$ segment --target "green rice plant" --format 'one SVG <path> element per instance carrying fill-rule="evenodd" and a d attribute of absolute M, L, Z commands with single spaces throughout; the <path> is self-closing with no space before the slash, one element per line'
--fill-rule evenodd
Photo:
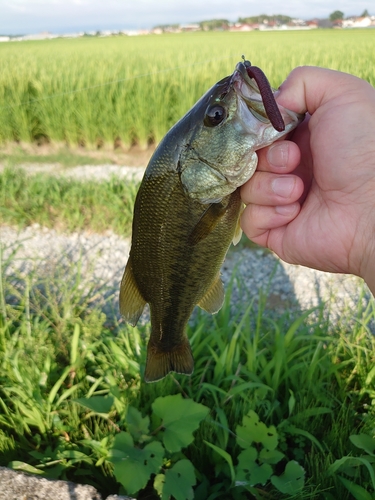
<path fill-rule="evenodd" d="M 355 74 L 375 84 L 372 30 L 313 30 L 307 31 L 224 33 L 217 32 L 167 35 L 160 36 L 66 39 L 0 44 L 2 67 L 0 78 L 0 144 L 12 141 L 38 142 L 57 142 L 94 148 L 121 143 L 126 148 L 137 142 L 145 149 L 150 142 L 158 143 L 172 125 L 216 82 L 231 73 L 243 54 L 255 65 L 263 69 L 273 86 L 277 87 L 294 67 L 301 65 L 318 65 Z"/>

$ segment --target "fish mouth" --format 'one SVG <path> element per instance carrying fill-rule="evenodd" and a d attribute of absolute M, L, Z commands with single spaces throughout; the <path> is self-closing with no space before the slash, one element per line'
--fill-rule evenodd
<path fill-rule="evenodd" d="M 255 80 L 251 79 L 248 74 L 245 65 L 240 62 L 237 65 L 231 79 L 230 84 L 236 93 L 243 101 L 253 116 L 259 120 L 260 122 L 269 124 L 270 121 L 264 108 L 261 94 L 258 86 Z"/>
<path fill-rule="evenodd" d="M 265 107 L 263 103 L 263 98 L 258 85 L 256 81 L 248 75 L 246 66 L 241 62 L 237 64 L 237 65 L 231 79 L 230 84 L 238 96 L 246 105 L 251 114 L 260 122 L 264 124 L 272 124 L 272 121 L 267 114 Z M 297 124 L 302 121 L 305 116 L 288 109 L 276 103 L 273 95 L 275 90 L 270 87 L 270 91 L 272 94 L 268 97 L 274 101 L 280 112 L 285 125 L 285 132 L 287 132 Z"/>

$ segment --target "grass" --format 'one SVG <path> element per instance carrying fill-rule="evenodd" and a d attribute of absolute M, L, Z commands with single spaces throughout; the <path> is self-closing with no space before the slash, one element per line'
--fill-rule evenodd
<path fill-rule="evenodd" d="M 16 141 L 43 143 L 49 142 L 100 148 L 104 146 L 127 148 L 136 143 L 145 149 L 150 142 L 158 143 L 168 130 L 198 99 L 206 90 L 223 77 L 231 73 L 243 54 L 264 71 L 274 86 L 279 86 L 291 69 L 301 64 L 318 65 L 353 73 L 375 85 L 375 71 L 372 30 L 312 30 L 293 32 L 204 33 L 138 37 L 126 37 L 41 41 L 0 44 L 2 67 L 0 78 L 0 144 Z"/>
<path fill-rule="evenodd" d="M 112 177 L 110 180 L 101 182 L 66 179 L 42 174 L 28 175 L 23 169 L 7 168 L 0 175 L 0 223 L 24 227 L 32 224 L 36 224 L 62 231 L 68 231 L 89 230 L 101 233 L 110 230 L 120 235 L 129 236 L 131 231 L 131 224 L 137 184 Z"/>
<path fill-rule="evenodd" d="M 131 429 L 127 416 L 130 406 L 144 416 L 150 415 L 153 402 L 161 396 L 177 394 L 209 408 L 209 417 L 202 422 L 191 443 L 182 453 L 192 463 L 198 475 L 196 498 L 228 498 L 228 479 L 224 461 L 205 441 L 232 457 L 236 467 L 236 427 L 252 409 L 267 426 L 275 426 L 279 437 L 279 448 L 289 460 L 296 460 L 306 471 L 305 487 L 296 498 L 352 498 L 337 474 L 329 474 L 329 468 L 337 459 L 355 453 L 349 437 L 360 432 L 373 437 L 375 428 L 374 385 L 375 338 L 369 329 L 375 315 L 373 300 L 365 309 L 360 300 L 357 311 L 345 311 L 339 323 L 330 326 L 324 315 L 310 312 L 287 313 L 275 319 L 264 309 L 265 297 L 261 296 L 258 311 L 250 304 L 244 313 L 232 314 L 229 288 L 223 310 L 213 317 L 199 311 L 187 328 L 196 362 L 193 377 L 171 376 L 156 384 L 145 384 L 142 379 L 149 325 L 132 328 L 118 320 L 117 311 L 104 313 L 93 299 L 105 291 L 81 286 L 80 268 L 53 270 L 54 279 L 31 271 L 26 277 L 11 270 L 12 254 L 7 250 L 8 257 L 2 261 L 2 277 L 0 291 L 0 464 L 50 477 L 58 477 L 92 484 L 104 494 L 123 492 L 115 476 L 109 453 L 114 439 L 119 432 Z M 344 476 L 356 485 L 371 489 L 365 469 L 354 476 Z M 146 489 L 139 492 L 137 498 L 157 498 L 151 482 Z M 269 485 L 258 489 L 271 498 L 281 498 L 280 493 Z M 233 498 L 248 498 L 239 495 L 233 489 Z"/>

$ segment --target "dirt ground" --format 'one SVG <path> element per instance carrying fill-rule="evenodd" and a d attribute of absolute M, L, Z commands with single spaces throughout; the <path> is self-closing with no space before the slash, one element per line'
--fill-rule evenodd
<path fill-rule="evenodd" d="M 110 147 L 103 147 L 99 149 L 91 149 L 83 147 L 68 147 L 63 144 L 45 144 L 41 145 L 25 143 L 10 143 L 0 147 L 0 163 L 3 163 L 7 158 L 12 159 L 15 163 L 40 162 L 50 161 L 58 163 L 60 157 L 62 162 L 69 160 L 69 163 L 74 162 L 74 157 L 78 158 L 82 165 L 82 158 L 94 160 L 96 164 L 101 163 L 111 163 L 117 165 L 125 165 L 131 167 L 143 167 L 147 165 L 156 147 L 153 145 L 145 149 L 138 146 L 134 146 L 127 150 L 120 148 L 114 149 Z"/>

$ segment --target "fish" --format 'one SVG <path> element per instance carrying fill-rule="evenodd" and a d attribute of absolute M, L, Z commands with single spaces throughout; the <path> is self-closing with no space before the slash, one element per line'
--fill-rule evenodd
<path fill-rule="evenodd" d="M 237 64 L 233 73 L 219 81 L 201 97 L 198 101 L 167 133 L 159 144 L 149 162 L 135 200 L 130 253 L 121 282 L 119 299 L 120 311 L 125 321 L 135 327 L 147 303 L 150 309 L 151 331 L 148 343 L 144 378 L 146 382 L 156 382 L 171 372 L 189 375 L 193 373 L 194 361 L 186 330 L 187 323 L 196 305 L 211 314 L 219 312 L 224 300 L 224 287 L 219 273 L 230 245 L 240 240 L 241 232 L 239 220 L 243 207 L 238 188 L 251 178 L 257 167 L 257 150 L 280 139 L 297 126 L 303 117 L 276 104 L 272 90 L 264 90 L 265 82 L 259 80 L 257 69 L 245 60 Z M 272 124 L 276 119 L 268 115 L 262 97 L 270 98 L 282 120 L 276 128 Z"/>

